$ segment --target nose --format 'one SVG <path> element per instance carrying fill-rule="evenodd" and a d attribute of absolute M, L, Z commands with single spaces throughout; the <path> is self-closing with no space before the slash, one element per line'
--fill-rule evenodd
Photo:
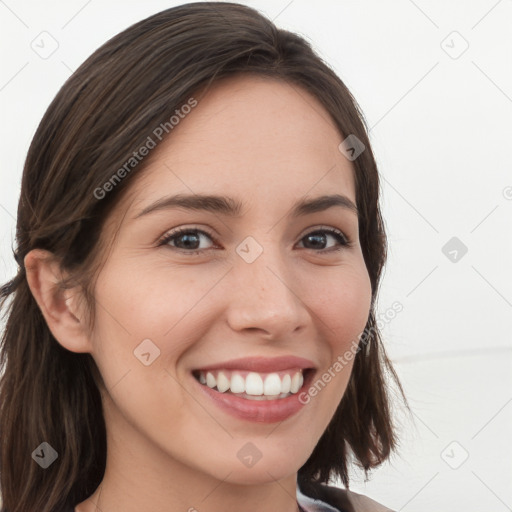
<path fill-rule="evenodd" d="M 310 318 L 305 298 L 301 294 L 296 277 L 278 250 L 271 251 L 266 248 L 261 255 L 250 264 L 241 257 L 236 257 L 234 267 L 231 272 L 229 297 L 230 297 L 227 316 L 230 327 L 236 331 L 258 331 L 261 336 L 273 339 L 285 338 L 295 332 L 305 328 Z"/>

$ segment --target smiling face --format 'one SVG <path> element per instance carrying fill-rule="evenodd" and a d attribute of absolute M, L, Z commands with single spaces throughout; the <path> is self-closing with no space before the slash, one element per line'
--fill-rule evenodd
<path fill-rule="evenodd" d="M 318 379 L 344 354 L 365 327 L 371 305 L 371 286 L 358 238 L 358 216 L 349 206 L 356 201 L 352 164 L 337 150 L 342 138 L 323 106 L 303 89 L 275 80 L 245 76 L 219 81 L 155 151 L 152 160 L 116 210 L 103 235 L 112 236 L 114 224 L 121 226 L 96 284 L 96 322 L 90 338 L 91 351 L 107 386 L 104 403 L 109 446 L 107 468 L 120 468 L 128 456 L 125 473 L 143 468 L 145 474 L 179 466 L 182 475 L 211 477 L 233 483 L 260 483 L 289 478 L 306 462 L 331 419 L 343 395 L 352 369 L 352 361 L 293 415 L 278 421 L 252 421 L 229 413 L 205 392 L 191 372 L 233 359 L 249 357 L 299 356 L 312 362 Z M 177 207 L 170 196 L 190 196 L 196 208 Z M 308 208 L 297 203 L 335 195 L 342 196 Z M 247 451 L 260 459 L 251 467 L 242 460 Z M 211 200 L 197 204 L 201 195 L 224 197 L 225 201 Z"/>

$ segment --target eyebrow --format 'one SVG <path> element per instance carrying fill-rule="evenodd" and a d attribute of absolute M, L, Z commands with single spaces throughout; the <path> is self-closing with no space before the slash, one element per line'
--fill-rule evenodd
<path fill-rule="evenodd" d="M 133 218 L 136 219 L 156 211 L 177 208 L 210 212 L 228 215 L 234 217 L 240 217 L 243 210 L 243 203 L 232 198 L 225 196 L 192 194 L 194 195 L 179 194 L 177 195 L 164 197 L 146 207 Z M 311 199 L 312 198 L 305 198 L 297 202 L 289 215 L 292 217 L 298 217 L 326 210 L 333 207 L 341 207 L 358 215 L 358 210 L 353 201 L 344 195 L 336 194 L 332 195 L 325 195 Z"/>

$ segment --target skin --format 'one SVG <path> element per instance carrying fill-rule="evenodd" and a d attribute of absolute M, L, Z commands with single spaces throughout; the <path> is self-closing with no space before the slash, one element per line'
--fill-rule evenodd
<path fill-rule="evenodd" d="M 356 201 L 352 164 L 337 149 L 343 138 L 319 101 L 301 88 L 268 78 L 240 76 L 217 83 L 154 151 L 150 164 L 115 210 L 102 235 L 108 240 L 119 229 L 95 286 L 96 320 L 92 331 L 88 330 L 79 290 L 51 291 L 61 269 L 44 259 L 44 251 L 34 250 L 25 257 L 30 287 L 57 341 L 71 351 L 92 353 L 107 386 L 103 394 L 108 447 L 105 477 L 93 496 L 76 506 L 76 512 L 108 511 L 262 511 L 296 512 L 296 481 L 298 469 L 306 462 L 332 417 L 347 387 L 352 361 L 299 412 L 281 423 L 261 424 L 231 417 L 198 390 L 190 370 L 238 357 L 296 355 L 310 359 L 318 369 L 317 378 L 341 356 L 364 329 L 370 309 L 371 287 L 358 238 L 358 214 L 339 206 L 294 219 L 288 214 L 300 198 L 337 193 Z M 190 193 L 229 195 L 244 204 L 243 214 L 237 218 L 218 213 L 180 209 L 161 210 L 133 219 L 147 206 L 166 195 Z M 158 238 L 178 227 L 202 229 L 213 236 L 197 235 L 200 254 L 184 254 L 183 237 L 158 247 Z M 249 235 L 263 248 L 263 254 L 249 264 L 234 250 Z M 147 367 L 132 353 L 141 342 L 149 337 L 161 354 Z M 256 464 L 247 468 L 236 455 L 250 441 L 263 454 Z M 318 241 L 305 236 L 322 228 L 339 229 L 353 244 L 345 248 L 328 232 Z"/>

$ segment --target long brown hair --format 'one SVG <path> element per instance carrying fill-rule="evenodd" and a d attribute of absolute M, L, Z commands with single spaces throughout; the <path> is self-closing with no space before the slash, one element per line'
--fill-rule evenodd
<path fill-rule="evenodd" d="M 49 250 L 76 282 L 82 284 L 93 310 L 95 266 L 102 251 L 100 237 L 105 221 L 136 176 L 142 172 L 150 159 L 143 160 L 100 198 L 97 193 L 144 143 L 157 127 L 164 123 L 197 91 L 205 89 L 216 80 L 240 73 L 253 73 L 282 80 L 315 96 L 323 105 L 344 137 L 353 134 L 367 147 L 354 162 L 360 241 L 372 288 L 372 305 L 367 326 L 367 336 L 356 355 L 348 387 L 331 421 L 309 459 L 298 472 L 299 484 L 305 492 L 315 493 L 311 483 L 326 482 L 338 476 L 348 487 L 348 464 L 351 458 L 366 471 L 385 461 L 398 443 L 390 412 L 389 385 L 393 379 L 403 396 L 400 383 L 385 353 L 376 324 L 375 301 L 386 255 L 386 237 L 379 207 L 379 176 L 360 109 L 342 81 L 300 36 L 279 28 L 251 7 L 225 2 L 199 2 L 171 8 L 139 22 L 109 40 L 89 57 L 63 85 L 43 117 L 30 146 L 24 167 L 18 211 L 14 256 L 18 264 L 18 274 L 0 289 L 0 300 L 7 319 L 0 355 L 3 374 L 0 385 L 0 484 L 3 501 L 2 512 L 52 511 L 83 501 L 93 493 L 103 478 L 106 459 L 106 432 L 99 389 L 103 382 L 91 354 L 66 351 L 53 337 L 28 286 L 24 258 L 34 248 Z M 45 441 L 58 453 L 57 461 L 44 470 L 32 460 L 33 451 Z"/>

